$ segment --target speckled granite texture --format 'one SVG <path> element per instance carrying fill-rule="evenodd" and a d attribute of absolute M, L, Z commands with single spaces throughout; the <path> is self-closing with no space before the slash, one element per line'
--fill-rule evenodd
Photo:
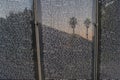
<path fill-rule="evenodd" d="M 31 10 L 29 10 L 25 9 L 23 12 L 15 13 L 10 13 L 10 15 L 5 18 L 0 18 L 0 80 L 4 79 L 7 80 L 14 80 L 12 79 L 19 80 L 35 80 L 35 68 L 34 63 L 35 65 L 33 58 L 34 55 L 32 43 L 33 43 L 32 36 L 33 32 L 32 27 L 30 23 L 32 19 Z"/>
<path fill-rule="evenodd" d="M 66 80 L 70 79 L 74 79 L 78 80 L 83 79 L 91 79 L 92 67 L 92 42 L 87 40 L 83 38 L 78 35 L 73 36 L 73 35 L 57 30 L 49 27 L 43 26 L 43 41 L 44 45 L 43 52 L 44 69 L 45 77 L 46 80 L 51 79 L 57 80 L 62 79 L 62 80 L 66 79 Z"/>
<path fill-rule="evenodd" d="M 102 10 L 101 23 L 101 62 L 100 71 L 101 69 L 100 74 L 100 78 L 104 80 L 120 80 L 120 0 L 102 0 L 104 1 L 102 5 L 102 9 L 101 12 Z"/>
<path fill-rule="evenodd" d="M 42 29 L 42 31 L 43 45 L 41 45 L 43 48 L 42 58 L 43 60 L 44 78 L 47 80 L 82 80 L 91 79 L 93 74 L 92 69 L 93 68 L 92 61 L 93 57 L 92 56 L 92 44 L 93 42 L 92 37 L 94 33 L 93 34 L 93 29 L 92 22 L 93 20 L 94 22 L 92 14 L 94 10 L 93 1 L 95 0 L 41 0 L 42 24 L 43 24 Z M 85 25 L 85 20 L 89 19 L 91 23 L 87 22 L 89 25 L 87 26 Z M 73 27 L 72 23 L 75 23 L 76 25 L 74 26 Z M 73 19 L 70 24 L 71 17 Z M 86 34 L 88 33 L 88 40 Z M 88 32 L 87 30 L 86 27 L 89 27 L 88 28 Z"/>

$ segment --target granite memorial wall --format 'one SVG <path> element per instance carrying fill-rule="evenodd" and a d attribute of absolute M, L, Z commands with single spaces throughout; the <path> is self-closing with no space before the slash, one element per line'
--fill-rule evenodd
<path fill-rule="evenodd" d="M 42 22 L 40 38 L 42 40 L 40 45 L 41 49 L 41 55 L 42 71 L 42 75 L 45 80 L 93 80 L 93 68 L 94 37 L 94 28 L 93 24 L 95 20 L 95 0 L 41 0 L 41 6 L 42 18 Z M 35 48 L 35 39 L 33 19 L 33 0 L 0 0 L 0 79 L 4 79 L 9 80 L 9 79 L 22 80 L 37 80 L 37 67 Z M 120 80 L 120 71 L 119 69 L 120 65 L 119 61 L 120 57 L 120 45 L 119 40 L 120 32 L 119 34 L 120 28 L 119 29 L 120 23 L 120 5 L 119 7 L 120 1 L 118 0 L 99 0 L 100 14 L 97 16 L 100 16 L 100 20 L 99 24 L 100 28 L 100 35 L 99 42 L 100 40 L 99 55 L 100 63 L 98 73 L 101 80 Z"/>
<path fill-rule="evenodd" d="M 35 56 L 34 50 L 35 48 L 33 43 L 34 43 L 33 39 L 34 33 L 34 26 L 31 24 L 33 20 L 33 8 L 32 10 L 33 4 L 33 0 L 0 0 L 0 80 L 35 80 L 36 78 L 36 69 L 35 65 L 36 65 L 34 56 Z"/>

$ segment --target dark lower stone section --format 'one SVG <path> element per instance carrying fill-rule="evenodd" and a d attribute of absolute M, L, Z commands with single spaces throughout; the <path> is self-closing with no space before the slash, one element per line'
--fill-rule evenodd
<path fill-rule="evenodd" d="M 81 80 L 92 79 L 91 75 L 92 71 L 92 42 L 87 40 L 88 39 L 83 38 L 78 35 L 69 34 L 52 28 L 45 26 L 43 26 L 43 44 L 43 58 L 44 74 L 44 78 L 47 80 Z"/>

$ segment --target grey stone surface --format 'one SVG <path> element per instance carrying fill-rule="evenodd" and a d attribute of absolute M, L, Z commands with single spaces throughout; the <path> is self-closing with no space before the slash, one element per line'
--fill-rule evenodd
<path fill-rule="evenodd" d="M 8 79 L 14 80 L 12 79 L 19 80 L 17 79 L 26 80 L 35 80 L 35 69 L 34 63 L 35 65 L 33 58 L 34 52 L 33 54 L 33 49 L 32 42 L 33 44 L 32 38 L 32 34 L 33 34 L 32 30 L 32 26 L 31 26 L 30 22 L 32 19 L 32 17 L 31 10 L 29 10 L 25 9 L 23 12 L 15 13 L 10 13 L 10 15 L 5 18 L 0 18 L 0 80 L 3 79 L 10 80 Z"/>
<path fill-rule="evenodd" d="M 109 80 L 107 79 L 112 80 L 116 80 L 114 79 L 120 80 L 120 0 L 104 0 L 104 4 L 102 4 L 102 10 L 101 25 L 101 31 L 102 29 L 101 34 L 101 63 L 100 70 L 101 68 L 100 73 L 100 78 L 104 80 L 104 79 Z"/>
<path fill-rule="evenodd" d="M 46 80 L 51 79 L 58 80 L 62 79 L 61 80 L 67 79 L 65 80 L 72 79 L 79 79 L 77 80 L 91 79 L 92 67 L 92 42 L 87 40 L 88 39 L 83 38 L 78 35 L 74 35 L 74 36 L 70 34 L 57 30 L 53 28 L 51 28 L 47 26 L 43 26 L 43 42 L 44 46 L 43 51 L 44 71 L 45 78 Z"/>

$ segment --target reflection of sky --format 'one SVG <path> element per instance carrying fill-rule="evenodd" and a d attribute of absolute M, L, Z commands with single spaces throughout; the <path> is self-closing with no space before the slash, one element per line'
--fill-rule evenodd
<path fill-rule="evenodd" d="M 0 17 L 4 17 L 10 13 L 8 12 L 12 12 L 10 11 L 15 12 L 23 11 L 26 7 L 30 9 L 31 9 L 33 2 L 32 4 L 32 0 L 0 0 Z"/>
<path fill-rule="evenodd" d="M 70 33 L 72 33 L 72 29 L 69 24 L 69 21 L 70 17 L 76 17 L 78 21 L 78 25 L 77 23 L 75 31 L 76 34 L 80 34 L 81 36 L 86 37 L 86 28 L 83 23 L 86 18 L 90 18 L 92 22 L 93 19 L 92 19 L 93 0 L 41 0 L 42 4 L 42 18 L 43 24 L 47 25 L 60 30 L 63 31 Z M 4 17 L 10 13 L 8 12 L 14 11 L 12 12 L 16 12 L 23 11 L 26 6 L 27 8 L 31 9 L 33 2 L 32 4 L 32 0 L 0 0 L 0 17 Z M 92 35 L 92 25 L 89 29 L 89 39 L 91 39 Z"/>
<path fill-rule="evenodd" d="M 86 18 L 90 18 L 91 22 L 92 21 L 93 5 L 93 0 L 42 0 L 42 18 L 43 24 L 47 25 L 60 30 L 70 33 L 72 33 L 72 29 L 69 24 L 69 21 L 70 17 L 76 17 L 78 21 L 78 25 L 77 23 L 76 28 L 75 30 L 76 34 L 80 34 L 81 36 L 86 37 L 86 27 L 84 25 L 84 21 Z M 92 35 L 92 25 L 89 29 L 89 39 L 91 39 Z"/>

